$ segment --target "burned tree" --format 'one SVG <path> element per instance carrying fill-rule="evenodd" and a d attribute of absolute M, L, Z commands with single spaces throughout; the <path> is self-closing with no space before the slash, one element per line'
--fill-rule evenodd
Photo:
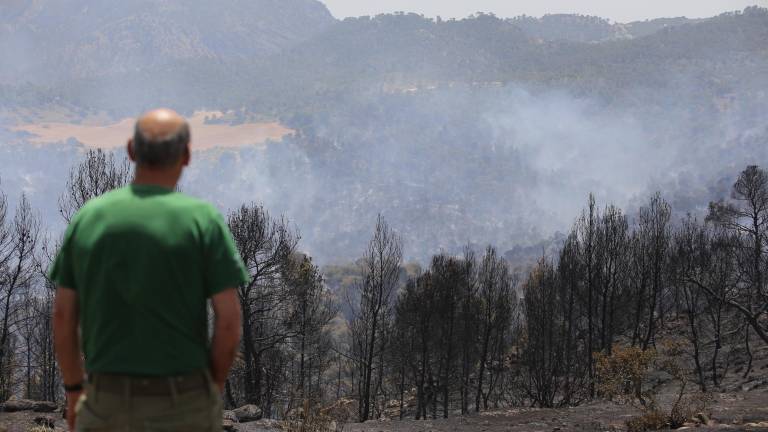
<path fill-rule="evenodd" d="M 671 208 L 669 204 L 657 193 L 651 197 L 647 206 L 641 208 L 639 213 L 638 240 L 637 246 L 641 248 L 639 252 L 644 263 L 646 263 L 643 279 L 648 282 L 648 295 L 645 300 L 646 314 L 646 321 L 645 334 L 641 336 L 641 346 L 644 351 L 655 342 L 656 328 L 657 321 L 664 312 L 662 298 L 666 280 L 669 252 Z"/>
<path fill-rule="evenodd" d="M 560 252 L 557 264 L 557 277 L 559 301 L 559 307 L 557 311 L 561 318 L 560 334 L 564 344 L 563 364 L 562 403 L 566 405 L 576 402 L 580 399 L 579 394 L 583 387 L 584 378 L 591 363 L 586 361 L 581 353 L 586 349 L 583 339 L 577 336 L 582 333 L 579 323 L 582 317 L 577 301 L 580 291 L 580 286 L 583 276 L 583 268 L 581 258 L 581 247 L 575 229 L 566 239 Z M 540 271 L 540 280 L 530 280 L 525 284 L 525 289 L 533 289 L 539 283 L 545 282 L 546 267 Z M 525 308 L 533 307 L 526 295 Z M 529 316 L 526 312 L 526 320 L 530 320 L 537 315 Z M 532 324 L 527 323 L 527 328 Z"/>
<path fill-rule="evenodd" d="M 624 303 L 620 301 L 626 292 L 626 282 L 628 266 L 628 242 L 629 228 L 627 220 L 622 211 L 613 205 L 609 205 L 605 210 L 601 218 L 598 240 L 598 246 L 601 251 L 600 270 L 600 349 L 610 355 L 614 340 L 620 329 L 618 321 L 623 314 L 624 308 Z"/>
<path fill-rule="evenodd" d="M 478 296 L 478 282 L 477 278 L 478 264 L 474 252 L 467 246 L 461 265 L 461 273 L 458 300 L 460 304 L 457 324 L 459 333 L 458 342 L 461 357 L 460 380 L 460 402 L 462 414 L 467 414 L 469 410 L 469 404 L 470 394 L 472 390 L 470 385 L 479 353 L 477 344 L 478 340 L 476 330 L 479 326 L 480 312 L 481 305 Z"/>
<path fill-rule="evenodd" d="M 711 202 L 707 220 L 735 235 L 736 246 L 735 250 L 739 273 L 742 281 L 736 290 L 731 291 L 723 300 L 731 307 L 740 313 L 748 325 L 764 342 L 768 343 L 768 330 L 764 318 L 768 312 L 768 291 L 766 287 L 766 253 L 768 226 L 768 173 L 756 166 L 748 166 L 740 175 L 733 187 L 730 201 Z M 718 294 L 709 287 L 701 286 L 711 298 L 719 298 Z M 744 339 L 748 341 L 748 334 Z"/>
<path fill-rule="evenodd" d="M 36 255 L 40 229 L 39 219 L 34 214 L 26 197 L 22 196 L 12 221 L 6 220 L 6 200 L 4 194 L 0 199 L 0 367 L 0 398 L 7 398 L 10 394 L 12 382 L 12 358 L 15 352 L 13 346 L 17 341 L 19 327 L 18 322 L 24 318 L 20 315 L 23 298 L 29 296 L 37 276 Z"/>
<path fill-rule="evenodd" d="M 390 325 L 394 296 L 400 277 L 400 267 L 402 260 L 402 243 L 400 238 L 389 226 L 380 215 L 374 233 L 364 257 L 360 262 L 363 278 L 358 287 L 360 298 L 350 325 L 350 331 L 353 342 L 351 355 L 354 359 L 358 378 L 359 421 L 369 420 L 371 413 L 371 408 L 375 394 L 374 385 L 378 385 L 380 378 L 384 372 L 378 359 L 382 357 L 386 344 L 385 335 Z M 374 371 L 379 375 L 374 384 Z"/>
<path fill-rule="evenodd" d="M 453 389 L 452 378 L 455 374 L 458 329 L 457 317 L 459 312 L 460 290 L 466 283 L 462 280 L 464 275 L 460 261 L 454 258 L 443 255 L 439 255 L 433 258 L 431 268 L 436 297 L 434 303 L 436 321 L 435 326 L 435 337 L 442 343 L 438 344 L 439 352 L 436 353 L 438 360 L 437 371 L 438 385 L 436 390 L 440 391 L 442 399 L 442 414 L 444 418 L 448 418 L 450 405 L 450 396 Z"/>
<path fill-rule="evenodd" d="M 61 385 L 53 347 L 52 313 L 54 290 L 46 289 L 41 292 L 29 291 L 20 303 L 21 315 L 19 323 L 22 361 L 24 366 L 24 397 L 36 400 L 57 401 L 61 391 Z"/>
<path fill-rule="evenodd" d="M 689 339 L 693 349 L 693 358 L 698 379 L 702 391 L 707 391 L 702 355 L 702 327 L 700 322 L 705 304 L 702 300 L 702 291 L 696 284 L 706 282 L 700 278 L 711 269 L 702 267 L 711 264 L 718 264 L 709 262 L 707 251 L 710 242 L 706 228 L 701 227 L 693 217 L 689 216 L 674 233 L 672 248 L 672 278 L 677 290 L 682 292 L 683 308 L 689 325 Z"/>
<path fill-rule="evenodd" d="M 65 188 L 65 192 L 59 199 L 59 212 L 68 224 L 78 210 L 89 200 L 112 190 L 127 185 L 131 178 L 130 165 L 127 159 L 117 159 L 114 153 L 107 153 L 100 149 L 87 151 L 83 160 L 76 166 L 71 169 Z"/>
<path fill-rule="evenodd" d="M 295 333 L 292 342 L 296 366 L 294 389 L 299 401 L 313 407 L 322 400 L 321 382 L 330 338 L 326 327 L 336 314 L 336 307 L 324 285 L 322 276 L 319 269 L 308 256 L 298 255 L 291 258 L 285 273 L 287 287 L 293 300 L 289 306 L 287 328 Z M 316 384 L 313 388 L 313 379 L 316 379 Z"/>
<path fill-rule="evenodd" d="M 564 375 L 566 362 L 565 355 L 567 351 L 566 342 L 562 337 L 561 331 L 564 320 L 558 309 L 560 302 L 558 288 L 557 273 L 552 263 L 543 257 L 523 285 L 527 341 L 524 353 L 524 359 L 527 369 L 526 389 L 532 402 L 542 407 L 552 407 L 556 405 L 556 399 L 560 394 L 561 387 L 567 383 L 568 377 Z"/>
<path fill-rule="evenodd" d="M 284 274 L 296 250 L 298 237 L 289 227 L 285 219 L 273 219 L 262 206 L 256 204 L 244 205 L 229 214 L 228 223 L 237 247 L 250 276 L 249 282 L 237 288 L 243 314 L 242 345 L 242 365 L 240 385 L 243 395 L 242 399 L 234 397 L 232 378 L 227 383 L 227 398 L 230 405 L 238 401 L 260 405 L 268 413 L 274 400 L 274 385 L 267 379 L 275 375 L 268 366 L 281 366 L 278 364 L 266 364 L 268 359 L 277 357 L 277 353 L 269 353 L 296 334 L 295 330 L 286 327 L 292 299 L 285 283 Z"/>
<path fill-rule="evenodd" d="M 599 218 L 594 196 L 590 193 L 587 207 L 578 222 L 577 230 L 582 249 L 583 274 L 586 305 L 586 318 L 587 322 L 586 337 L 586 348 L 584 352 L 588 366 L 588 384 L 590 397 L 594 397 L 594 362 L 593 358 L 595 331 L 595 319 L 596 293 L 598 282 L 598 270 L 600 266 L 600 251 L 597 245 Z"/>
<path fill-rule="evenodd" d="M 415 416 L 417 420 L 426 418 L 428 406 L 434 403 L 434 393 L 429 383 L 433 380 L 433 353 L 435 349 L 434 328 L 434 310 L 431 306 L 434 302 L 435 292 L 431 273 L 428 271 L 409 279 L 398 297 L 395 309 L 395 332 L 397 344 L 393 347 L 398 359 L 402 360 L 401 381 L 406 380 L 406 374 L 410 381 L 416 388 L 416 409 Z M 400 385 L 401 413 L 403 408 L 402 401 L 406 385 L 403 381 Z"/>
<path fill-rule="evenodd" d="M 514 300 L 513 293 L 515 278 L 504 259 L 498 256 L 496 250 L 492 247 L 488 247 L 479 265 L 478 274 L 478 296 L 480 307 L 479 340 L 479 361 L 477 375 L 477 384 L 475 402 L 475 412 L 479 411 L 482 403 L 483 409 L 487 409 L 488 399 L 493 386 L 486 388 L 486 377 L 495 345 L 503 339 L 503 334 L 511 323 L 513 302 Z"/>

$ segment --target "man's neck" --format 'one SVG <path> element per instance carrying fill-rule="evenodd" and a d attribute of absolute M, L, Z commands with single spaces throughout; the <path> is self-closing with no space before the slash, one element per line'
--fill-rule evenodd
<path fill-rule="evenodd" d="M 168 170 L 159 170 L 138 166 L 136 170 L 133 184 L 138 185 L 152 185 L 164 187 L 172 190 L 176 188 L 179 176 Z"/>

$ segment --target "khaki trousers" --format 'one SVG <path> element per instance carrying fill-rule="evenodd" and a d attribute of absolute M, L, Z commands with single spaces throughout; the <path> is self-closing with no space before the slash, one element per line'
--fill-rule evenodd
<path fill-rule="evenodd" d="M 147 379 L 125 376 L 96 376 L 91 379 L 77 404 L 76 432 L 222 432 L 222 401 L 217 387 L 206 372 L 204 378 L 192 386 L 180 386 L 177 377 L 161 378 L 153 378 L 153 388 L 151 392 L 142 391 L 142 385 L 146 385 Z M 163 380 L 167 380 L 167 392 L 163 390 Z"/>

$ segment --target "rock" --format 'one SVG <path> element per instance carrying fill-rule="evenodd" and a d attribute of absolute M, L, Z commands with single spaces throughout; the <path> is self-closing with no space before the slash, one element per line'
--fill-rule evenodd
<path fill-rule="evenodd" d="M 43 413 L 50 413 L 55 411 L 59 408 L 58 405 L 52 402 L 44 401 L 36 401 L 24 399 L 19 399 L 12 397 L 2 404 L 2 411 L 7 412 L 32 411 Z"/>
<path fill-rule="evenodd" d="M 35 406 L 35 402 L 30 400 L 24 399 L 17 399 L 12 397 L 5 402 L 2 407 L 4 412 L 32 411 Z"/>
<path fill-rule="evenodd" d="M 414 389 L 403 394 L 402 407 L 401 406 L 401 401 L 398 399 L 389 400 L 384 407 L 382 415 L 383 418 L 392 419 L 399 419 L 401 414 L 401 407 L 402 411 L 403 417 L 407 417 L 414 416 L 417 405 L 416 390 Z M 460 415 L 460 410 L 458 413 L 454 413 L 454 415 Z"/>
<path fill-rule="evenodd" d="M 742 391 L 750 391 L 766 386 L 767 383 L 768 385 L 768 379 L 756 379 L 758 380 L 753 380 L 743 384 L 741 387 Z"/>
<path fill-rule="evenodd" d="M 272 419 L 260 419 L 250 424 L 257 427 L 255 429 L 262 430 L 273 430 L 282 429 L 282 422 L 278 420 Z"/>
<path fill-rule="evenodd" d="M 58 409 L 58 405 L 52 402 L 44 401 L 35 401 L 34 404 L 33 411 L 43 413 L 52 413 Z"/>
<path fill-rule="evenodd" d="M 55 427 L 55 422 L 52 418 L 40 416 L 39 417 L 35 417 L 33 421 L 36 425 L 41 426 L 52 429 Z"/>
<path fill-rule="evenodd" d="M 304 419 L 304 411 L 303 407 L 296 407 L 296 408 L 289 410 L 285 415 L 285 419 L 288 420 L 300 420 Z"/>
<path fill-rule="evenodd" d="M 232 410 L 224 410 L 223 413 L 223 420 L 228 420 L 234 423 L 238 423 L 238 418 L 234 411 Z"/>
<path fill-rule="evenodd" d="M 234 410 L 233 412 L 239 422 L 249 422 L 259 420 L 262 416 L 262 410 L 257 406 L 252 404 L 248 404 Z"/>
<path fill-rule="evenodd" d="M 229 431 L 227 432 L 235 431 L 237 430 L 235 426 L 234 422 L 228 419 L 224 419 L 222 423 L 222 427 L 223 431 Z"/>

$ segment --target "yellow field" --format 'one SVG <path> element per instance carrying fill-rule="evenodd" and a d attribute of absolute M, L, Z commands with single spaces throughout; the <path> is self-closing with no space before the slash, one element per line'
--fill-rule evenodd
<path fill-rule="evenodd" d="M 279 140 L 286 136 L 295 132 L 276 122 L 245 123 L 233 126 L 226 124 L 204 124 L 206 117 L 217 117 L 223 115 L 218 112 L 208 112 L 198 111 L 189 120 L 192 133 L 192 150 L 201 150 L 215 148 L 229 148 L 263 144 L 268 140 Z M 61 142 L 73 138 L 88 147 L 109 149 L 124 146 L 133 132 L 134 119 L 126 118 L 116 123 L 106 124 L 90 124 L 86 122 L 78 124 L 55 122 L 47 122 L 31 124 L 21 124 L 11 128 L 15 131 L 24 131 L 34 135 L 29 141 L 37 144 L 54 143 Z"/>

